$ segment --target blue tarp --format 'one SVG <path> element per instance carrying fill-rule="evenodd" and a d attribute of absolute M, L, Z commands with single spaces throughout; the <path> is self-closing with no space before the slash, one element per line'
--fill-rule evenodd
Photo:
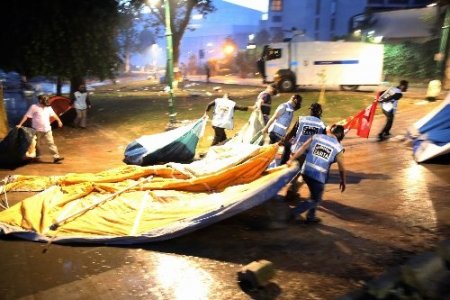
<path fill-rule="evenodd" d="M 409 133 L 413 140 L 413 151 L 414 157 L 417 162 L 422 162 L 445 155 L 445 154 L 450 153 L 450 92 L 444 101 L 430 113 L 415 123 L 409 131 Z"/>

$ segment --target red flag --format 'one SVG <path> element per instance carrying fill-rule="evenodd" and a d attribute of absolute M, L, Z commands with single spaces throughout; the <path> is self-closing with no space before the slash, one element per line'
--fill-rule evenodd
<path fill-rule="evenodd" d="M 376 99 L 373 103 L 352 117 L 350 117 L 337 123 L 343 125 L 346 130 L 355 129 L 357 130 L 357 135 L 360 137 L 368 138 L 371 127 L 376 110 L 378 101 Z"/>

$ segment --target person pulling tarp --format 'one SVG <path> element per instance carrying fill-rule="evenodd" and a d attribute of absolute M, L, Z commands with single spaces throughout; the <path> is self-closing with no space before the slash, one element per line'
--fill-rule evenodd
<path fill-rule="evenodd" d="M 35 157 L 35 149 L 36 143 L 35 138 L 35 130 L 31 128 L 25 127 L 21 127 L 19 128 L 15 127 L 10 130 L 8 134 L 0 143 L 0 167 L 13 168 L 21 165 L 25 163 L 30 159 Z"/>
<path fill-rule="evenodd" d="M 189 124 L 169 131 L 157 134 L 143 136 L 130 143 L 125 149 L 124 158 L 125 163 L 133 165 L 139 165 L 143 166 L 171 162 L 189 162 L 194 158 L 197 145 L 200 138 L 203 134 L 206 123 L 206 118 L 201 118 L 195 122 Z"/>
<path fill-rule="evenodd" d="M 416 161 L 420 163 L 434 158 L 441 157 L 446 154 L 450 153 L 450 92 L 442 103 L 432 111 L 414 124 L 408 130 L 408 134 L 413 142 L 413 154 Z"/>

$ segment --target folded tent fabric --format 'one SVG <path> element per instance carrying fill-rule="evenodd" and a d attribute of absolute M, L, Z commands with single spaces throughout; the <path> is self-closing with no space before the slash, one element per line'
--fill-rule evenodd
<path fill-rule="evenodd" d="M 150 165 L 171 162 L 186 162 L 190 161 L 194 158 L 197 145 L 200 138 L 203 134 L 206 123 L 206 119 L 202 118 L 195 122 L 172 130 L 152 135 L 143 136 L 130 143 L 125 150 L 124 157 L 124 162 L 128 164 L 145 166 L 146 165 Z"/>
<path fill-rule="evenodd" d="M 111 243 L 134 243 L 142 241 L 162 240 L 177 236 L 218 221 L 270 199 L 296 174 L 298 168 L 280 168 L 274 171 L 264 172 L 277 151 L 277 145 L 271 145 L 260 148 L 247 159 L 234 166 L 225 168 L 213 174 L 189 178 L 163 178 L 153 177 L 149 182 L 138 186 L 115 198 L 87 211 L 77 218 L 61 225 L 57 230 L 51 228 L 52 223 L 109 195 L 119 190 L 134 185 L 137 174 L 118 182 L 83 182 L 68 184 L 55 185 L 23 201 L 0 213 L 0 231 L 4 234 L 14 234 L 27 239 L 44 241 L 51 238 L 61 242 L 76 241 L 84 242 L 95 241 Z M 127 166 L 145 170 L 145 176 L 158 168 Z M 95 179 L 95 173 L 85 178 Z"/>
<path fill-rule="evenodd" d="M 230 139 L 227 143 L 241 143 L 245 144 L 246 143 L 250 144 L 261 145 L 263 141 L 264 137 L 262 131 L 264 125 L 264 121 L 263 116 L 261 110 L 257 109 L 252 112 L 248 121 L 234 137 Z"/>
<path fill-rule="evenodd" d="M 0 212 L 0 233 L 15 235 L 21 238 L 37 241 L 46 241 L 51 240 L 57 243 L 78 242 L 89 243 L 130 244 L 170 239 L 220 221 L 264 202 L 276 195 L 279 189 L 292 179 L 298 169 L 294 167 L 283 167 L 271 172 L 267 172 L 256 180 L 246 184 L 230 186 L 220 192 L 196 193 L 170 190 L 152 191 L 133 190 L 123 194 L 62 224 L 58 228 L 52 227 L 53 222 L 61 219 L 108 195 L 87 183 L 80 184 L 77 195 L 68 192 L 67 187 L 59 187 L 55 186 L 21 202 L 7 210 Z"/>

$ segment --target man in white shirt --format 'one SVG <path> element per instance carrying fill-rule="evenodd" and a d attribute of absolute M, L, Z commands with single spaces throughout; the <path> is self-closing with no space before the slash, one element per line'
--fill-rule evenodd
<path fill-rule="evenodd" d="M 64 158 L 60 156 L 56 145 L 55 145 L 52 133 L 52 129 L 50 123 L 50 118 L 53 117 L 58 123 L 58 127 L 62 127 L 63 125 L 59 117 L 53 110 L 48 101 L 48 96 L 44 95 L 38 96 L 39 104 L 32 104 L 17 126 L 19 129 L 27 119 L 30 118 L 32 119 L 32 128 L 35 129 L 36 133 L 37 142 L 36 147 L 36 161 L 40 160 L 39 156 L 40 152 L 40 145 L 43 138 L 46 142 L 53 157 L 53 163 L 60 163 Z"/>

